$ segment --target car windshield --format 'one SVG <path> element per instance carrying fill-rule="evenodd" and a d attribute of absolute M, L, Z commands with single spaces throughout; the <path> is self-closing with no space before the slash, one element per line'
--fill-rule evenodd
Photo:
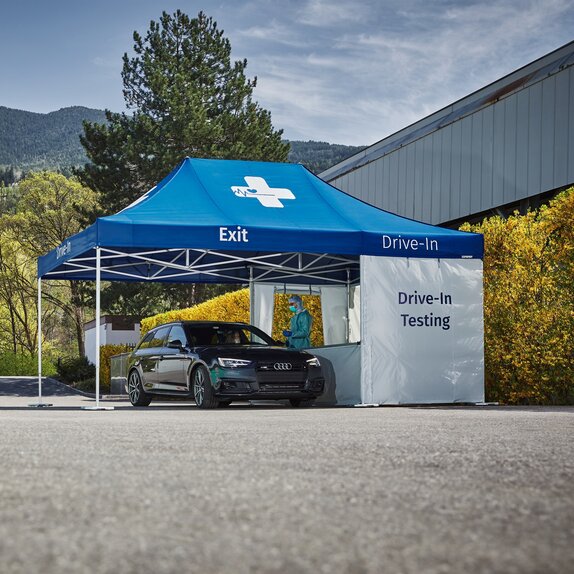
<path fill-rule="evenodd" d="M 196 346 L 247 345 L 262 345 L 267 346 L 274 345 L 275 341 L 261 330 L 249 325 L 218 324 L 208 325 L 188 325 L 186 327 L 188 339 L 192 347 Z"/>

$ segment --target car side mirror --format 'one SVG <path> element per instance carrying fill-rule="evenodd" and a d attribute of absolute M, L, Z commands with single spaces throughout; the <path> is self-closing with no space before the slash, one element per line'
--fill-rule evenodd
<path fill-rule="evenodd" d="M 181 350 L 183 347 L 182 343 L 180 340 L 176 339 L 177 340 L 169 341 L 167 344 L 167 348 L 176 349 Z"/>

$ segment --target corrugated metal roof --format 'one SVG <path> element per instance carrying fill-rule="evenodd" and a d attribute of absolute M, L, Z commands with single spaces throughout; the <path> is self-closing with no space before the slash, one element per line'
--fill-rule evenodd
<path fill-rule="evenodd" d="M 341 176 L 375 160 L 462 118 L 501 100 L 573 65 L 574 61 L 574 41 L 573 41 L 452 104 L 382 140 L 321 173 L 320 177 L 327 181 L 331 181 Z"/>

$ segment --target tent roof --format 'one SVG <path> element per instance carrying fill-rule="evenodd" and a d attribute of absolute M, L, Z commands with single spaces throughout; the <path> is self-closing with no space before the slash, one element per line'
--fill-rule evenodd
<path fill-rule="evenodd" d="M 360 255 L 439 258 L 483 257 L 483 239 L 481 235 L 440 228 L 411 220 L 381 210 L 332 187 L 298 164 L 186 158 L 161 182 L 125 209 L 114 215 L 97 219 L 95 223 L 38 260 L 39 277 L 58 279 L 95 279 L 95 247 L 101 247 L 102 280 L 119 280 L 203 282 L 284 281 L 307 283 L 344 282 L 358 279 L 358 259 Z"/>

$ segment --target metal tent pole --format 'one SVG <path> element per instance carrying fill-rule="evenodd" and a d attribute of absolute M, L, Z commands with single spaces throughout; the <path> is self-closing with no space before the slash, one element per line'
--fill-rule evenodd
<path fill-rule="evenodd" d="M 250 266 L 249 283 L 249 290 L 250 312 L 250 324 L 253 325 L 254 323 L 254 298 L 253 273 L 253 268 L 254 267 Z"/>
<path fill-rule="evenodd" d="M 38 277 L 38 286 L 37 290 L 38 294 L 37 305 L 37 316 L 38 326 L 37 330 L 38 348 L 38 403 L 30 404 L 29 407 L 48 407 L 53 405 L 50 403 L 43 403 L 42 400 L 42 307 L 41 303 L 42 299 L 41 277 Z"/>
<path fill-rule="evenodd" d="M 95 368 L 96 390 L 96 407 L 99 407 L 100 381 L 100 323 L 101 319 L 100 312 L 101 301 L 100 299 L 101 277 L 101 257 L 100 249 L 98 246 L 96 249 L 96 314 L 95 318 L 96 322 L 96 341 Z"/>
<path fill-rule="evenodd" d="M 99 245 L 96 249 L 96 303 L 95 324 L 96 322 L 95 353 L 96 405 L 94 406 L 82 407 L 88 410 L 113 410 L 115 407 L 101 407 L 99 399 L 100 393 L 100 326 L 101 314 L 100 310 L 101 304 L 100 300 L 101 282 L 101 251 Z"/>
<path fill-rule="evenodd" d="M 347 301 L 346 308 L 346 313 L 345 317 L 346 323 L 346 343 L 349 343 L 350 337 L 350 307 L 351 303 L 350 296 L 350 271 L 351 270 L 347 269 L 346 296 Z"/>

